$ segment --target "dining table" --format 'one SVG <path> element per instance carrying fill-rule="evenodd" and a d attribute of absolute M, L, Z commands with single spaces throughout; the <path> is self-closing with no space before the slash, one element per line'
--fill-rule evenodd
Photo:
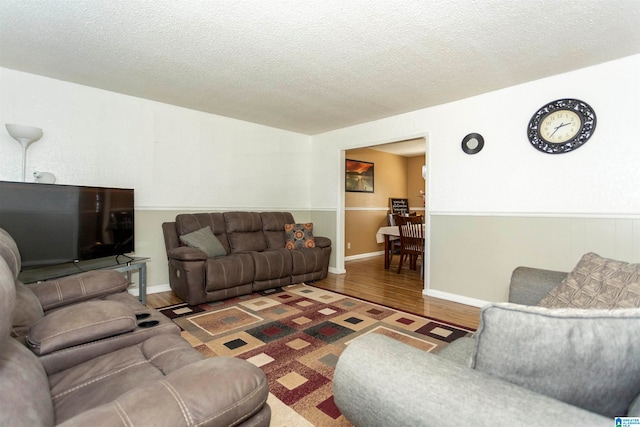
<path fill-rule="evenodd" d="M 390 262 L 390 241 L 399 239 L 399 226 L 383 226 L 385 227 L 380 227 L 376 233 L 376 243 L 384 243 L 384 268 L 389 270 Z"/>

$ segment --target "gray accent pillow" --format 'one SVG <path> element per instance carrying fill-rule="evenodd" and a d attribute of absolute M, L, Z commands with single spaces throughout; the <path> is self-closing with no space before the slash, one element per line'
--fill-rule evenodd
<path fill-rule="evenodd" d="M 180 240 L 188 246 L 199 249 L 206 253 L 208 258 L 214 258 L 227 255 L 226 250 L 218 239 L 213 233 L 209 225 L 196 231 L 180 236 Z"/>
<path fill-rule="evenodd" d="M 604 258 L 594 253 L 586 253 L 575 267 L 559 285 L 553 289 L 537 304 L 542 307 L 555 308 L 573 307 L 578 308 L 596 308 L 603 309 L 640 307 L 640 264 L 632 264 L 620 261 Z"/>
<path fill-rule="evenodd" d="M 476 342 L 470 366 L 507 381 L 595 413 L 610 417 L 625 415 L 634 400 L 640 393 L 640 309 L 599 310 L 595 309 L 551 309 L 506 303 L 495 303 L 484 307 L 481 311 L 481 323 L 476 335 Z"/>

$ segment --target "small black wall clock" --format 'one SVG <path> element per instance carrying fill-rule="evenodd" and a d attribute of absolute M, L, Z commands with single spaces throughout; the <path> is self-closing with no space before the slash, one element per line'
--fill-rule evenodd
<path fill-rule="evenodd" d="M 475 133 L 470 133 L 463 138 L 462 143 L 462 150 L 466 153 L 471 155 L 476 154 L 481 151 L 484 145 L 484 139 L 481 134 Z"/>
<path fill-rule="evenodd" d="M 560 99 L 544 105 L 535 113 L 529 122 L 527 133 L 529 140 L 534 147 L 540 151 L 551 154 L 559 154 L 569 152 L 585 144 L 593 134 L 596 126 L 596 116 L 594 110 L 585 102 L 575 99 Z"/>

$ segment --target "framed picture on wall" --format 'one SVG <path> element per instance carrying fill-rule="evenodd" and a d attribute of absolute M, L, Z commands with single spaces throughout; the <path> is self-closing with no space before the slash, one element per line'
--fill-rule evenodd
<path fill-rule="evenodd" d="M 346 159 L 345 172 L 345 192 L 359 192 L 374 193 L 374 163 L 355 160 Z"/>

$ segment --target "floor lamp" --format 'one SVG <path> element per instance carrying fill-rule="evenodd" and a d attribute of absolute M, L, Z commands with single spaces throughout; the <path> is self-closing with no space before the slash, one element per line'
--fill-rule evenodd
<path fill-rule="evenodd" d="M 30 144 L 39 140 L 43 135 L 43 131 L 42 129 L 31 126 L 16 124 L 5 124 L 6 128 L 9 134 L 22 145 L 22 181 L 25 182 L 26 160 L 26 153 L 27 149 Z"/>

